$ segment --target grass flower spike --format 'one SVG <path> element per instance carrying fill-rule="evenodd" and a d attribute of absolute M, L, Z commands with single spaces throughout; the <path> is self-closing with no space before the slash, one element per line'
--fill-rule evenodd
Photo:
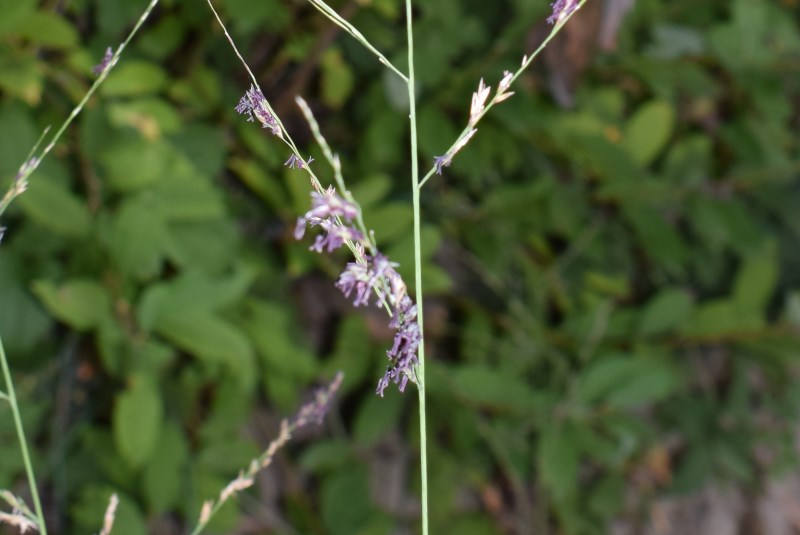
<path fill-rule="evenodd" d="M 248 121 L 253 122 L 256 120 L 262 124 L 263 128 L 268 128 L 275 136 L 282 137 L 282 132 L 275 118 L 269 109 L 266 99 L 260 89 L 256 88 L 252 84 L 250 88 L 244 95 L 235 109 L 239 114 L 246 115 Z"/>

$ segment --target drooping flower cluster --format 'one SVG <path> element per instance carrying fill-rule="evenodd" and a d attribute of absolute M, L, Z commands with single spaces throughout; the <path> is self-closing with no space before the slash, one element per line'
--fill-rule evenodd
<path fill-rule="evenodd" d="M 552 15 L 547 18 L 547 22 L 552 25 L 561 21 L 577 9 L 578 5 L 578 0 L 558 0 L 555 2 L 551 3 L 552 11 Z"/>
<path fill-rule="evenodd" d="M 382 397 L 390 383 L 394 382 L 402 393 L 410 380 L 415 381 L 415 366 L 419 363 L 417 353 L 421 340 L 421 331 L 417 319 L 417 309 L 407 292 L 405 283 L 395 269 L 396 265 L 379 252 L 352 222 L 360 219 L 359 209 L 354 203 L 339 196 L 333 186 L 324 191 L 312 191 L 311 196 L 311 209 L 298 218 L 294 232 L 295 239 L 302 239 L 307 229 L 317 227 L 321 229 L 310 249 L 319 253 L 335 251 L 347 243 L 356 256 L 356 261 L 349 263 L 341 274 L 336 286 L 349 298 L 354 295 L 354 306 L 368 305 L 373 294 L 377 297 L 376 304 L 387 308 L 391 316 L 390 327 L 396 331 L 392 347 L 386 352 L 390 363 L 385 374 L 378 382 L 376 393 Z M 266 128 L 270 128 L 275 135 L 282 136 L 282 132 L 261 91 L 252 85 L 237 105 L 236 112 L 248 116 L 248 122 L 258 120 Z M 283 165 L 296 169 L 306 169 L 313 159 L 304 160 L 297 154 L 293 154 Z M 474 133 L 475 129 L 462 140 L 462 147 Z M 332 159 L 334 167 L 338 167 L 338 159 L 334 155 Z"/>
<path fill-rule="evenodd" d="M 421 340 L 421 333 L 417 318 L 416 306 L 407 294 L 406 285 L 395 269 L 397 264 L 391 262 L 383 255 L 379 253 L 372 256 L 366 254 L 363 262 L 350 262 L 340 276 L 336 285 L 348 298 L 355 291 L 354 305 L 368 305 L 370 296 L 377 295 L 377 305 L 388 303 L 392 313 L 390 327 L 396 331 L 392 348 L 387 351 L 387 356 L 390 362 L 386 372 L 377 384 L 376 393 L 381 396 L 392 381 L 397 384 L 400 391 L 404 391 L 410 378 L 414 376 L 414 368 L 418 363 L 417 351 Z"/>
<path fill-rule="evenodd" d="M 325 251 L 330 253 L 339 248 L 347 241 L 357 243 L 363 241 L 363 234 L 349 224 L 357 217 L 357 208 L 351 203 L 343 199 L 336 194 L 335 189 L 331 187 L 323 193 L 311 192 L 312 208 L 303 216 L 298 219 L 294 234 L 296 239 L 302 239 L 307 227 L 319 226 L 324 232 L 316 237 L 314 244 L 309 249 L 321 253 Z"/>
<path fill-rule="evenodd" d="M 342 246 L 347 241 L 351 242 L 356 253 L 356 261 L 348 263 L 336 284 L 346 297 L 352 298 L 355 306 L 368 305 L 374 294 L 377 306 L 387 306 L 392 315 L 390 326 L 396 333 L 392 348 L 386 352 L 390 363 L 385 374 L 378 383 L 376 393 L 382 395 L 392 381 L 403 391 L 414 374 L 414 366 L 418 363 L 417 352 L 421 338 L 421 333 L 417 321 L 416 306 L 407 294 L 406 286 L 396 269 L 397 265 L 381 253 L 367 254 L 364 249 L 366 244 L 363 234 L 351 225 L 358 213 L 356 205 L 339 197 L 332 186 L 323 193 L 312 192 L 312 208 L 298 219 L 294 237 L 301 240 L 307 227 L 320 227 L 323 231 L 309 249 L 319 252 L 330 252 Z"/>
<path fill-rule="evenodd" d="M 263 128 L 268 128 L 275 136 L 282 137 L 282 133 L 277 121 L 269 109 L 266 99 L 260 89 L 251 85 L 251 87 L 240 100 L 235 109 L 239 114 L 246 115 L 248 121 L 253 122 L 256 120 L 261 123 Z"/>

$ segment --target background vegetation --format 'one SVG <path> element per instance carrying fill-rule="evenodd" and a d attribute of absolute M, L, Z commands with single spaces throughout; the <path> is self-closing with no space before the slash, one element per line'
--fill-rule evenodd
<path fill-rule="evenodd" d="M 798 108 L 800 37 L 795 0 L 639 0 L 610 41 L 595 38 L 604 21 L 600 0 L 591 0 L 574 26 L 481 126 L 470 145 L 424 189 L 427 319 L 432 531 L 436 533 L 606 533 L 613 518 L 646 520 L 651 498 L 690 492 L 713 481 L 733 483 L 755 497 L 768 479 L 795 465 L 800 311 Z M 415 396 L 373 394 L 391 334 L 379 309 L 354 312 L 331 285 L 344 260 L 316 255 L 292 238 L 295 217 L 307 210 L 309 186 L 304 174 L 282 167 L 288 155 L 267 133 L 237 117 L 233 108 L 249 84 L 204 3 L 197 0 L 164 0 L 90 105 L 2 222 L 8 228 L 0 246 L 0 331 L 12 362 L 53 533 L 95 532 L 112 489 L 122 494 L 114 534 L 176 533 L 193 524 L 203 500 L 215 495 L 277 433 L 278 421 L 305 400 L 311 385 L 346 371 L 339 402 L 324 428 L 301 435 L 249 494 L 222 510 L 211 532 L 379 534 L 418 526 Z M 219 7 L 286 126 L 319 157 L 292 99 L 299 93 L 312 103 L 328 140 L 341 155 L 346 178 L 382 248 L 413 281 L 405 89 L 366 52 L 300 0 L 220 0 Z M 58 124 L 89 87 L 91 69 L 145 8 L 142 0 L 0 1 L 0 178 L 3 191 L 46 124 Z M 493 84 L 544 36 L 540 24 L 549 13 L 546 0 L 427 0 L 417 5 L 420 148 L 426 165 L 447 148 L 466 120 L 469 98 L 481 76 Z M 345 0 L 332 3 L 398 65 L 405 56 L 400 0 Z M 22 485 L 21 464 L 6 407 L 0 404 L 0 489 Z"/>

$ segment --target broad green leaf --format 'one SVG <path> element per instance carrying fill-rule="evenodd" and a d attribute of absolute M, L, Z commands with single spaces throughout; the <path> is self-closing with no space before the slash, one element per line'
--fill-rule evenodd
<path fill-rule="evenodd" d="M 110 241 L 109 246 L 112 257 L 121 271 L 140 280 L 146 280 L 154 277 L 160 272 L 165 251 L 169 239 L 167 227 L 157 206 L 146 197 L 137 197 L 124 202 L 115 215 L 111 225 Z"/>
<path fill-rule="evenodd" d="M 180 504 L 182 487 L 185 483 L 186 464 L 188 459 L 188 446 L 180 428 L 174 424 L 170 423 L 163 426 L 156 447 L 157 454 L 152 456 L 144 469 L 142 484 L 142 493 L 147 500 L 151 511 L 162 512 Z"/>
<path fill-rule="evenodd" d="M 387 196 L 391 189 L 392 185 L 392 180 L 388 175 L 381 173 L 374 173 L 366 177 L 353 186 L 350 190 L 353 196 L 364 211 L 376 206 Z"/>
<path fill-rule="evenodd" d="M 248 391 L 254 386 L 257 379 L 255 357 L 252 345 L 242 331 L 235 325 L 207 312 L 187 310 L 186 311 L 160 316 L 155 326 L 155 331 L 173 344 L 206 363 L 214 365 L 223 365 L 231 375 L 236 378 L 243 389 Z"/>
<path fill-rule="evenodd" d="M 320 66 L 321 68 L 321 85 L 322 99 L 330 108 L 340 108 L 348 98 L 353 89 L 354 83 L 354 77 L 350 67 L 344 60 L 340 52 L 336 49 L 329 49 L 323 54 Z"/>
<path fill-rule="evenodd" d="M 226 212 L 220 193 L 211 182 L 200 176 L 192 177 L 175 177 L 158 182 L 153 191 L 161 211 L 168 220 L 179 222 L 218 219 L 224 216 Z"/>
<path fill-rule="evenodd" d="M 114 406 L 113 417 L 114 440 L 117 449 L 128 464 L 134 468 L 142 468 L 156 451 L 156 448 L 163 424 L 163 406 L 159 392 L 146 376 L 137 376 L 132 380 L 129 388 L 117 396 Z"/>
<path fill-rule="evenodd" d="M 357 413 L 354 426 L 354 438 L 360 443 L 366 445 L 373 444 L 393 430 L 397 429 L 399 425 L 405 397 L 394 389 L 390 389 L 384 397 L 370 396 L 362 403 Z M 408 386 L 409 390 L 414 386 Z"/>
<path fill-rule="evenodd" d="M 529 413 L 536 408 L 538 398 L 523 378 L 513 373 L 483 365 L 462 365 L 452 370 L 452 383 L 458 397 L 470 404 L 480 407 L 517 411 Z"/>
<path fill-rule="evenodd" d="M 31 178 L 28 190 L 21 196 L 17 200 L 26 215 L 39 224 L 58 235 L 70 238 L 80 238 L 86 236 L 90 230 L 91 217 L 85 204 L 80 200 L 69 190 L 42 175 L 38 175 Z"/>
<path fill-rule="evenodd" d="M 119 143 L 103 151 L 101 155 L 101 161 L 105 170 L 105 176 L 101 176 L 110 182 L 111 186 L 120 191 L 130 191 L 154 184 L 161 180 L 167 179 L 174 157 L 168 144 L 161 142 L 152 142 L 141 139 L 131 142 Z"/>
<path fill-rule="evenodd" d="M 305 448 L 299 462 L 300 466 L 309 471 L 316 473 L 334 468 L 340 466 L 352 458 L 354 452 L 349 442 L 339 439 L 316 441 Z"/>
<path fill-rule="evenodd" d="M 36 44 L 47 47 L 60 48 L 69 48 L 75 46 L 78 41 L 78 33 L 72 25 L 54 12 L 48 11 L 37 11 L 25 19 L 16 29 L 16 33 L 20 36 L 27 39 Z"/>
<path fill-rule="evenodd" d="M 697 306 L 694 313 L 686 322 L 681 330 L 682 334 L 692 337 L 707 338 L 715 338 L 741 334 L 748 331 L 752 331 L 763 327 L 763 315 L 756 311 L 741 310 L 736 303 L 730 300 L 722 299 L 713 301 L 707 301 Z"/>
<path fill-rule="evenodd" d="M 165 316 L 178 316 L 188 313 L 210 313 L 232 304 L 244 296 L 255 275 L 254 270 L 249 267 L 241 267 L 226 278 L 213 278 L 201 272 L 191 271 L 168 282 L 151 285 L 144 294 L 138 307 L 138 321 L 141 327 L 149 330 Z"/>
<path fill-rule="evenodd" d="M 261 358 L 268 375 L 278 373 L 306 380 L 311 379 L 316 373 L 318 364 L 314 356 L 305 344 L 301 342 L 299 337 L 293 336 L 291 325 L 294 320 L 289 311 L 284 305 L 262 301 L 250 303 L 248 318 L 245 327 Z"/>
<path fill-rule="evenodd" d="M 0 3 L 0 36 L 13 32 L 18 29 L 20 25 L 25 23 L 27 19 L 35 15 L 37 3 L 35 0 L 2 0 Z"/>
<path fill-rule="evenodd" d="M 196 270 L 211 274 L 221 274 L 234 267 L 237 260 L 237 252 L 239 243 L 241 239 L 240 231 L 233 221 L 224 219 L 190 222 L 172 222 L 169 227 L 171 239 L 168 250 L 168 256 L 174 264 L 186 270 Z"/>
<path fill-rule="evenodd" d="M 321 488 L 321 513 L 326 532 L 332 535 L 348 535 L 360 532 L 367 522 L 373 508 L 370 497 L 366 467 L 362 464 L 356 464 L 342 469 L 328 476 L 323 480 Z"/>
<path fill-rule="evenodd" d="M 682 378 L 675 366 L 668 361 L 655 357 L 651 358 L 642 356 L 619 356 L 598 357 L 581 375 L 578 381 L 578 399 L 585 403 L 605 403 L 614 408 L 623 409 L 639 407 L 655 402 L 671 394 L 680 386 Z"/>
<path fill-rule="evenodd" d="M 124 102 L 114 102 L 108 105 L 109 121 L 116 127 L 129 127 L 137 130 L 142 137 L 150 141 L 159 140 L 163 135 L 179 131 L 182 125 L 182 119 L 174 107 L 163 100 L 158 98 L 142 98 Z"/>
<path fill-rule="evenodd" d="M 229 161 L 229 165 L 231 169 L 244 183 L 248 187 L 268 204 L 270 208 L 280 213 L 295 215 L 292 211 L 287 209 L 288 200 L 285 192 L 276 178 L 269 175 L 262 165 L 255 161 L 238 158 L 234 158 Z"/>
<path fill-rule="evenodd" d="M 650 300 L 643 308 L 639 322 L 638 330 L 641 335 L 648 336 L 668 332 L 684 322 L 690 315 L 694 305 L 693 299 L 686 291 L 673 288 L 665 288 Z"/>
<path fill-rule="evenodd" d="M 636 162 L 643 166 L 649 165 L 663 150 L 672 134 L 675 120 L 675 113 L 671 105 L 663 101 L 651 101 L 640 107 L 625 126 L 622 143 L 624 148 Z"/>
<path fill-rule="evenodd" d="M 54 317 L 78 330 L 86 330 L 98 326 L 100 322 L 111 314 L 111 299 L 104 287 L 97 282 L 89 279 L 73 279 L 59 286 L 48 280 L 40 280 L 33 283 L 33 292 L 42 302 L 45 307 Z"/>
<path fill-rule="evenodd" d="M 140 60 L 127 60 L 123 59 L 120 64 L 114 67 L 100 88 L 100 92 L 107 97 L 130 96 L 136 96 L 156 93 L 165 87 L 168 79 L 164 70 L 159 66 L 149 62 Z"/>
<path fill-rule="evenodd" d="M 41 306 L 29 291 L 22 277 L 22 267 L 15 257 L 4 252 L 0 254 L 0 334 L 4 348 L 11 359 L 17 355 L 22 356 L 32 350 L 35 345 L 46 338 L 52 327 L 52 321 Z"/>
<path fill-rule="evenodd" d="M 567 422 L 553 422 L 544 428 L 539 438 L 537 463 L 540 477 L 543 484 L 557 502 L 562 502 L 568 499 L 578 490 L 578 471 L 580 460 L 580 452 L 578 448 L 578 437 L 574 424 Z"/>
<path fill-rule="evenodd" d="M 764 314 L 764 309 L 773 293 L 776 286 L 779 272 L 777 250 L 774 241 L 745 260 L 738 273 L 734 284 L 733 297 L 736 307 L 742 312 L 758 314 Z"/>

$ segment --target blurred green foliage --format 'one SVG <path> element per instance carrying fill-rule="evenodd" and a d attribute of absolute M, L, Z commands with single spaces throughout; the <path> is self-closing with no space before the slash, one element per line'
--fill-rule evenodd
<path fill-rule="evenodd" d="M 468 147 L 424 189 L 424 278 L 429 295 L 431 507 L 434 533 L 604 533 L 611 518 L 640 516 L 649 499 L 725 479 L 753 490 L 776 470 L 796 465 L 792 439 L 798 414 L 797 358 L 800 353 L 800 234 L 797 142 L 800 34 L 792 2 L 639 0 L 609 53 L 587 42 L 592 67 L 581 73 L 571 110 L 557 108 L 545 87 L 562 63 L 524 75 L 514 97 L 491 112 Z M 309 279 L 333 280 L 346 258 L 321 258 L 291 238 L 295 218 L 307 208 L 309 185 L 302 173 L 285 169 L 283 146 L 232 111 L 248 81 L 202 1 L 165 0 L 100 91 L 2 223 L 9 228 L 0 247 L 0 332 L 14 368 L 52 523 L 64 534 L 96 531 L 111 490 L 122 494 L 115 534 L 168 533 L 170 525 L 192 526 L 203 500 L 213 496 L 267 443 L 281 415 L 291 415 L 312 385 L 342 368 L 348 375 L 328 433 L 299 440 L 279 464 L 280 496 L 260 505 L 249 499 L 223 509 L 211 531 L 230 533 L 242 513 L 266 519 L 275 533 L 380 534 L 417 523 L 416 395 L 374 397 L 373 388 L 384 367 L 385 317 L 353 314 L 333 292 L 298 298 Z M 381 246 L 411 282 L 412 251 L 404 88 L 368 54 L 301 1 L 219 0 L 219 6 L 269 98 L 289 127 L 326 169 L 292 101 L 297 92 L 314 103 L 324 133 L 341 156 L 346 178 Z M 144 7 L 144 0 L 76 0 L 69 2 L 0 1 L 0 186 L 5 187 L 46 124 L 59 124 L 89 87 L 91 66 L 122 38 Z M 420 148 L 426 163 L 444 151 L 467 119 L 469 97 L 481 76 L 492 84 L 523 55 L 522 44 L 547 13 L 547 2 L 430 0 L 417 5 Z M 334 2 L 397 65 L 405 63 L 400 0 Z M 0 488 L 19 482 L 20 467 L 8 412 L 0 404 Z"/>

